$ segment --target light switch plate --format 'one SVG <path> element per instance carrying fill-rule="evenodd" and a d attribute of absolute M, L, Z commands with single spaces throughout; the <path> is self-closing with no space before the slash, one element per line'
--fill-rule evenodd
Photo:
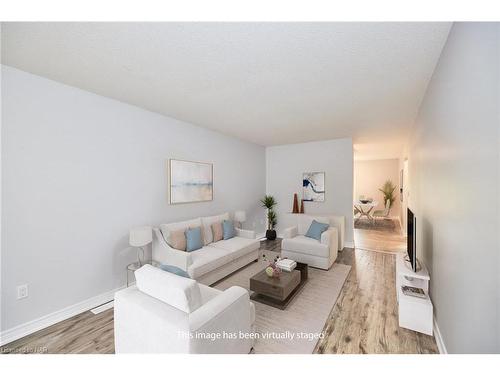
<path fill-rule="evenodd" d="M 22 285 L 19 285 L 17 288 L 17 299 L 23 299 L 28 297 L 28 285 L 26 284 Z"/>

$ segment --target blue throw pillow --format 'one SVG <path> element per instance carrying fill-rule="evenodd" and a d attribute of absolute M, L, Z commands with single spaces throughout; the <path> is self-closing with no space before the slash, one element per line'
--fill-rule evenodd
<path fill-rule="evenodd" d="M 308 237 L 315 239 L 319 241 L 321 240 L 321 236 L 323 232 L 327 230 L 329 226 L 329 224 L 320 223 L 315 220 L 313 220 L 305 236 Z"/>
<path fill-rule="evenodd" d="M 234 237 L 235 235 L 235 231 L 233 222 L 229 220 L 224 220 L 223 223 L 223 239 L 226 240 L 227 240 Z"/>
<path fill-rule="evenodd" d="M 199 249 L 203 247 L 202 235 L 201 234 L 201 230 L 200 226 L 195 228 L 187 229 L 185 233 L 186 237 L 186 250 L 187 252 L 191 252 Z"/>
<path fill-rule="evenodd" d="M 190 278 L 189 274 L 180 268 L 172 265 L 162 264 L 161 266 L 160 264 L 160 269 L 164 270 L 164 271 L 172 273 L 176 275 L 188 278 Z"/>

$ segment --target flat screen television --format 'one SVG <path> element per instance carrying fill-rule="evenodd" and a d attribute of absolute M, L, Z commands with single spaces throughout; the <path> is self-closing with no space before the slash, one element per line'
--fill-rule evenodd
<path fill-rule="evenodd" d="M 406 260 L 407 260 L 409 264 L 411 269 L 415 272 L 417 272 L 416 240 L 416 220 L 415 216 L 412 211 L 408 207 L 407 212 L 407 251 L 408 255 Z"/>

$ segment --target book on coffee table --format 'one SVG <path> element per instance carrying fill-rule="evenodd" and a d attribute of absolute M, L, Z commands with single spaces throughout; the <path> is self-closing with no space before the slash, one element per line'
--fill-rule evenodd
<path fill-rule="evenodd" d="M 293 271 L 296 267 L 297 266 L 296 262 L 290 259 L 280 259 L 276 264 L 278 267 L 284 271 L 289 272 Z"/>
<path fill-rule="evenodd" d="M 404 295 L 421 298 L 423 298 L 423 299 L 427 298 L 425 293 L 423 289 L 409 286 L 403 286 L 401 287 Z"/>

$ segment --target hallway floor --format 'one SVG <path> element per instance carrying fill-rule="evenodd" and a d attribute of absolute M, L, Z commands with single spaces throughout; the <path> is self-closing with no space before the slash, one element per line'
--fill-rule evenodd
<path fill-rule="evenodd" d="M 364 353 L 379 354 L 415 354 L 419 353 L 428 354 L 439 353 L 434 337 L 399 327 L 395 283 L 395 253 L 406 251 L 406 237 L 402 235 L 399 220 L 379 220 L 374 224 L 361 220 L 354 227 L 355 249 L 344 248 L 335 262 L 352 265 L 351 272 L 335 305 L 324 327 L 325 338 L 319 341 L 315 349 L 314 353 L 347 354 L 360 354 Z"/>
<path fill-rule="evenodd" d="M 379 219 L 372 223 L 365 219 L 361 219 L 355 222 L 354 231 L 354 240 L 356 249 L 370 250 L 388 253 L 406 252 L 406 238 L 402 233 L 399 220 L 395 219 Z"/>

